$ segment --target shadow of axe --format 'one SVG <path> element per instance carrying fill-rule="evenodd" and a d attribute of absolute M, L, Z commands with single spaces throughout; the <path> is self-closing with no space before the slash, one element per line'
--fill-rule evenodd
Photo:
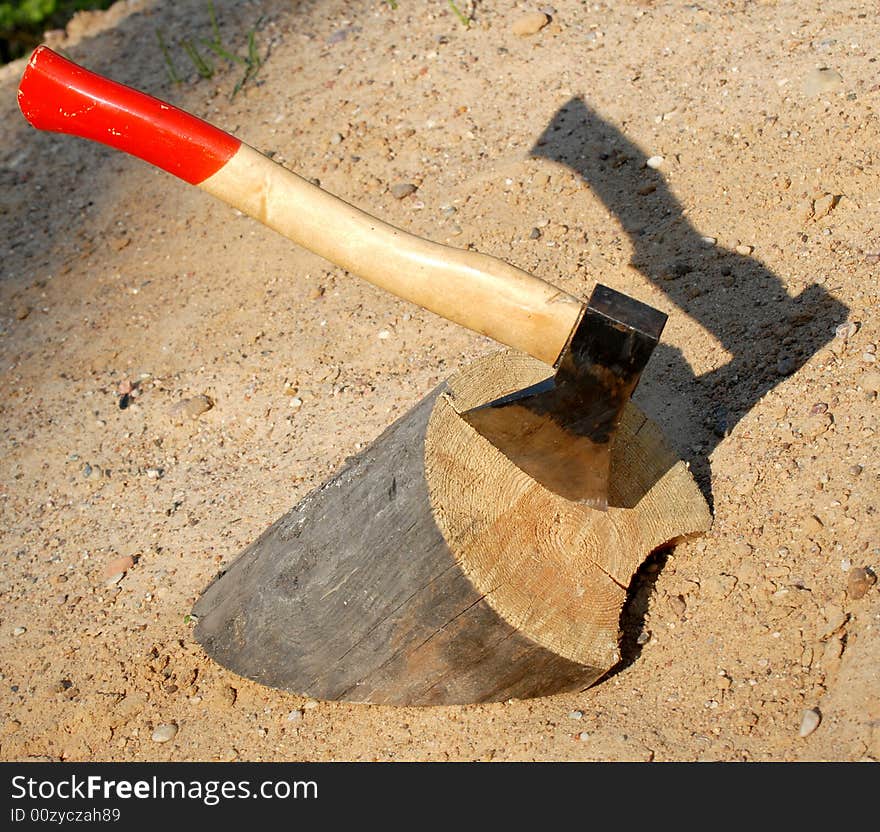
<path fill-rule="evenodd" d="M 796 298 L 789 295 L 782 280 L 757 259 L 708 244 L 683 214 L 683 208 L 659 172 L 648 168 L 645 152 L 577 96 L 561 107 L 535 144 L 530 155 L 566 165 L 584 181 L 624 229 L 633 247 L 632 265 L 698 325 L 709 331 L 732 356 L 729 362 L 698 376 L 680 349 L 662 341 L 643 375 L 634 399 L 660 425 L 681 456 L 688 461 L 711 506 L 711 475 L 708 458 L 719 443 L 768 391 L 797 371 L 834 336 L 834 327 L 846 319 L 849 309 L 819 284 L 808 285 Z"/>

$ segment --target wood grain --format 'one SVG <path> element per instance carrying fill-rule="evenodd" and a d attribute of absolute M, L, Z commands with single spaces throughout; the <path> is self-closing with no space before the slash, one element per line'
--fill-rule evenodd
<path fill-rule="evenodd" d="M 554 654 L 523 636 L 496 614 L 461 570 L 432 518 L 424 472 L 424 442 L 428 417 L 442 388 L 438 388 L 324 485 L 310 494 L 245 550 L 225 574 L 208 587 L 195 606 L 197 639 L 214 659 L 237 673 L 268 685 L 320 698 L 389 704 L 454 704 L 547 694 L 590 684 L 604 669 L 583 666 Z"/>
<path fill-rule="evenodd" d="M 627 405 L 612 451 L 609 508 L 605 513 L 568 501 L 538 484 L 459 418 L 457 413 L 545 379 L 549 368 L 521 354 L 499 353 L 477 362 L 449 382 L 450 391 L 439 399 L 429 425 L 426 450 L 426 468 L 432 505 L 438 524 L 462 569 L 497 612 L 523 634 L 556 653 L 578 663 L 609 668 L 618 660 L 618 621 L 632 575 L 650 552 L 674 539 L 707 530 L 711 522 L 708 506 L 683 462 L 679 460 L 664 441 L 661 432 L 631 403 Z"/>
<path fill-rule="evenodd" d="M 319 698 L 402 705 L 451 704 L 528 697 L 587 687 L 618 662 L 618 621 L 631 575 L 649 551 L 668 541 L 709 527 L 708 509 L 684 466 L 663 446 L 660 435 L 633 407 L 611 469 L 628 481 L 616 483 L 611 501 L 635 507 L 616 507 L 603 514 L 568 502 L 532 482 L 457 416 L 455 410 L 535 381 L 548 367 L 515 353 L 501 353 L 478 361 L 446 386 L 441 386 L 266 531 L 203 595 L 196 606 L 196 637 L 212 657 L 235 672 L 266 684 Z"/>

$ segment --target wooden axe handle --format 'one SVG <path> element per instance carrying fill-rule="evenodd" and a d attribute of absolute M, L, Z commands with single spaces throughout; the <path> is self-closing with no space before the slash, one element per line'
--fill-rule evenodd
<path fill-rule="evenodd" d="M 194 184 L 328 260 L 397 295 L 457 323 L 550 364 L 556 364 L 584 310 L 582 302 L 558 288 L 496 258 L 431 242 L 397 229 L 352 206 L 288 170 L 227 133 L 171 105 L 93 73 L 41 46 L 34 51 L 19 85 L 18 101 L 25 118 L 36 128 L 80 136 L 123 150 Z"/>

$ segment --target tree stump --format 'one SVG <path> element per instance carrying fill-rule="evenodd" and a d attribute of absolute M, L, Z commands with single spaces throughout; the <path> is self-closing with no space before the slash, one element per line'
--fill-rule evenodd
<path fill-rule="evenodd" d="M 546 378 L 548 366 L 518 353 L 501 352 L 478 361 L 430 395 L 268 529 L 204 593 L 196 605 L 196 638 L 216 661 L 239 674 L 262 683 L 317 698 L 400 705 L 439 705 L 524 698 L 589 687 L 619 661 L 619 619 L 632 575 L 650 552 L 679 538 L 705 531 L 711 523 L 710 510 L 686 467 L 666 445 L 658 428 L 630 403 L 612 450 L 610 507 L 605 513 L 570 502 L 538 485 L 456 414 Z"/>

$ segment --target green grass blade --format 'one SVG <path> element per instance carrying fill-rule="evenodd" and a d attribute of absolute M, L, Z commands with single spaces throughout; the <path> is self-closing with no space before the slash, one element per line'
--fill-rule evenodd
<path fill-rule="evenodd" d="M 204 78 L 211 78 L 214 74 L 213 64 L 200 55 L 193 42 L 189 39 L 180 41 L 180 44 L 187 53 L 200 76 Z"/>
<path fill-rule="evenodd" d="M 214 35 L 214 42 L 216 45 L 220 45 L 222 41 L 213 0 L 208 0 L 208 7 L 211 24 Z"/>
<path fill-rule="evenodd" d="M 157 29 L 156 34 L 160 49 L 163 55 L 167 72 L 172 83 L 177 84 L 182 83 L 182 80 L 178 74 L 170 52 L 162 34 L 161 30 Z"/>
<path fill-rule="evenodd" d="M 469 28 L 471 23 L 471 18 L 465 15 L 457 6 L 453 0 L 448 0 L 448 3 L 454 13 L 465 28 Z"/>
<path fill-rule="evenodd" d="M 230 52 L 220 44 L 203 38 L 200 43 L 220 57 L 232 62 L 238 63 L 244 65 L 248 64 L 247 60 Z"/>

